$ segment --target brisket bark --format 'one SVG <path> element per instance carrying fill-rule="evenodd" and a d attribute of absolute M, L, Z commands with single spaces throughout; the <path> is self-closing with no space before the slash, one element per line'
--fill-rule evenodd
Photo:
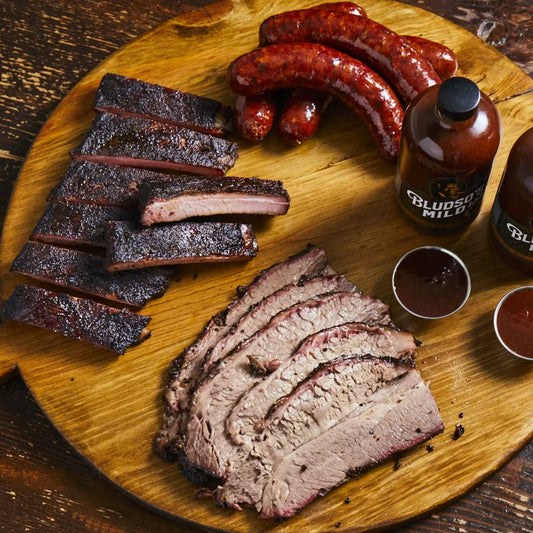
<path fill-rule="evenodd" d="M 124 115 L 141 116 L 183 127 L 189 128 L 219 136 L 223 135 L 231 129 L 231 118 L 232 114 L 230 108 L 215 100 L 152 83 L 112 73 L 108 73 L 103 76 L 96 94 L 95 109 L 101 112 L 107 112 Z"/>
<path fill-rule="evenodd" d="M 103 257 L 81 251 L 54 246 L 49 244 L 29 241 L 23 248 L 12 264 L 11 271 L 23 274 L 35 279 L 68 288 L 105 299 L 133 306 L 139 308 L 145 305 L 148 300 L 163 295 L 170 283 L 170 271 L 162 268 L 145 269 L 141 271 L 115 272 L 111 273 L 106 270 Z"/>
<path fill-rule="evenodd" d="M 4 302 L 2 312 L 3 318 L 11 319 L 58 333 L 64 336 L 80 340 L 90 344 L 122 354 L 130 347 L 145 340 L 151 335 L 147 327 L 150 317 L 137 314 L 127 309 L 119 309 L 98 303 L 92 300 L 75 297 L 65 293 L 54 292 L 28 285 L 17 285 L 10 297 Z"/>
<path fill-rule="evenodd" d="M 167 225 L 139 228 L 136 224 L 129 222 L 109 222 L 106 245 L 107 253 L 107 269 L 111 271 L 142 268 L 151 266 L 193 263 L 249 260 L 257 254 L 258 247 L 251 225 L 226 222 L 179 222 Z"/>
<path fill-rule="evenodd" d="M 99 247 L 104 247 L 106 243 L 106 235 L 108 222 L 118 220 L 132 220 L 138 217 L 134 212 L 123 208 L 66 202 L 52 202 L 47 205 L 42 215 L 31 234 L 31 238 L 39 241 L 61 245 L 85 245 Z"/>
<path fill-rule="evenodd" d="M 158 122 L 140 117 L 126 117 L 105 113 L 100 115 L 94 120 L 91 130 L 79 146 L 72 150 L 71 154 L 74 160 L 84 160 L 135 167 L 154 168 L 221 176 L 234 165 L 237 157 L 237 145 L 225 139 L 192 130 Z"/>
<path fill-rule="evenodd" d="M 181 435 L 185 430 L 190 405 L 192 389 L 202 368 L 206 355 L 232 328 L 251 307 L 288 284 L 296 283 L 303 278 L 312 278 L 323 275 L 334 275 L 334 270 L 329 266 L 324 250 L 309 245 L 305 250 L 264 270 L 247 286 L 239 288 L 239 297 L 231 302 L 226 308 L 213 316 L 208 322 L 197 340 L 170 363 L 168 377 L 168 383 L 163 397 L 165 408 L 163 424 L 154 441 L 154 450 L 165 459 L 175 459 L 181 446 Z"/>
<path fill-rule="evenodd" d="M 266 327 L 259 331 L 222 360 L 218 366 L 198 385 L 194 395 L 185 437 L 184 454 L 192 472 L 197 471 L 206 472 L 214 478 L 225 479 L 232 466 L 232 461 L 236 448 L 225 433 L 225 421 L 243 393 L 259 382 L 262 378 L 250 373 L 250 357 L 267 363 L 273 360 L 282 361 L 288 358 L 302 341 L 308 336 L 326 328 L 350 322 L 365 322 L 371 324 L 390 324 L 389 308 L 383 302 L 357 293 L 350 292 L 327 295 L 296 305 L 277 314 Z"/>
<path fill-rule="evenodd" d="M 354 355 L 363 356 L 369 354 L 378 358 L 401 361 L 413 366 L 417 345 L 412 334 L 385 326 L 372 326 L 355 322 L 329 328 L 308 337 L 290 357 L 280 363 L 277 369 L 242 396 L 232 410 L 226 421 L 226 431 L 235 444 L 249 443 L 255 436 L 272 405 L 282 397 L 290 393 L 299 383 L 305 379 L 320 365 L 343 356 Z"/>
<path fill-rule="evenodd" d="M 179 221 L 191 217 L 231 214 L 280 215 L 285 214 L 289 207 L 289 197 L 281 181 L 252 178 L 224 177 L 218 178 L 211 176 L 180 175 L 175 177 L 150 179 L 143 182 L 139 190 L 139 206 L 141 213 L 141 223 L 146 226 L 156 223 Z"/>
<path fill-rule="evenodd" d="M 443 425 L 437 406 L 429 388 L 415 369 L 396 363 L 370 357 L 349 356 L 337 359 L 319 367 L 315 372 L 275 406 L 266 420 L 262 431 L 249 447 L 238 447 L 239 460 L 234 464 L 224 485 L 219 487 L 216 494 L 219 504 L 239 509 L 242 504 L 254 506 L 265 517 L 289 517 L 319 495 L 323 495 L 357 473 L 442 431 Z"/>

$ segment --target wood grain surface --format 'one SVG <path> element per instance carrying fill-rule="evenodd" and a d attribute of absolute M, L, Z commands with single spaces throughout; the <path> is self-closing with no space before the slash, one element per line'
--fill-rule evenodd
<path fill-rule="evenodd" d="M 234 287 L 262 268 L 301 248 L 308 239 L 326 247 L 335 267 L 343 270 L 368 292 L 392 302 L 388 280 L 392 249 L 398 253 L 420 240 L 397 216 L 389 192 L 391 169 L 378 159 L 363 127 L 336 110 L 314 144 L 290 153 L 274 139 L 263 147 L 245 146 L 236 171 L 272 176 L 287 175 L 287 185 L 292 183 L 294 202 L 290 217 L 260 227 L 261 255 L 248 266 L 230 267 L 221 274 L 219 268 L 188 269 L 166 297 L 146 310 L 161 322 L 148 344 L 119 359 L 40 332 L 20 343 L 25 328 L 11 325 L 2 332 L 3 360 L 6 366 L 16 361 L 38 400 L 68 439 L 109 477 L 140 496 L 174 512 L 175 500 L 166 489 L 176 489 L 180 505 L 186 503 L 177 515 L 230 529 L 261 527 L 249 513 L 236 518 L 212 508 L 212 503 L 195 502 L 190 487 L 168 475 L 168 465 L 157 464 L 144 454 L 161 415 L 158 400 L 162 375 L 170 356 L 193 338 L 210 314 L 226 304 Z M 391 474 L 390 463 L 364 479 L 351 482 L 349 492 L 336 492 L 287 527 L 309 527 L 309 523 L 320 523 L 322 528 L 334 528 L 333 516 L 341 516 L 340 530 L 376 526 L 376 517 L 360 517 L 360 509 L 348 510 L 341 504 L 348 493 L 364 500 L 365 486 L 388 488 L 389 481 L 410 487 L 385 519 L 393 523 L 423 512 L 459 494 L 496 467 L 526 440 L 531 432 L 531 410 L 527 405 L 517 414 L 516 403 L 531 382 L 531 368 L 506 359 L 488 336 L 487 310 L 493 305 L 497 292 L 521 281 L 497 264 L 486 266 L 488 250 L 484 229 L 488 202 L 481 218 L 458 239 L 438 239 L 468 257 L 471 270 L 479 273 L 477 290 L 466 311 L 435 328 L 411 320 L 395 308 L 397 322 L 426 339 L 419 360 L 422 373 L 433 383 L 449 428 L 454 426 L 459 411 L 464 414 L 465 437 L 452 444 L 449 433 L 445 434 L 432 454 L 410 453 L 403 468 Z M 38 218 L 47 191 L 69 162 L 65 156 L 91 123 L 90 103 L 98 78 L 104 70 L 118 70 L 224 99 L 229 97 L 221 81 L 224 60 L 251 45 L 249 25 L 267 15 L 268 9 L 247 13 L 242 28 L 231 18 L 231 26 L 240 31 L 240 41 L 214 58 L 208 47 L 196 46 L 194 54 L 179 48 L 188 40 L 219 38 L 225 22 L 212 17 L 207 27 L 198 20 L 196 29 L 172 23 L 126 48 L 82 81 L 50 118 L 30 153 L 14 195 L 4 234 L 2 252 L 2 294 L 5 298 L 16 279 L 5 275 L 8 265 Z M 507 153 L 514 138 L 527 126 L 531 111 L 531 80 L 501 56 L 457 28 L 423 13 L 423 31 L 418 32 L 435 39 L 446 37 L 459 54 L 463 72 L 477 81 L 497 102 L 505 121 L 501 153 Z M 411 34 L 420 28 L 420 11 L 394 4 L 397 13 L 402 13 L 400 26 L 385 2 L 367 7 L 372 17 Z M 343 186 L 343 199 L 330 192 L 324 205 L 314 205 L 312 191 L 329 181 Z M 186 73 L 168 72 L 176 57 L 185 57 Z M 185 316 L 179 310 L 199 294 L 198 305 Z M 419 492 L 420 468 L 429 474 L 422 496 Z M 142 397 L 123 395 L 123 391 L 136 390 L 142 379 Z M 339 239 L 336 229 L 340 224 L 353 239 Z M 504 155 L 497 160 L 494 175 L 502 174 Z M 177 339 L 171 334 L 177 319 L 182 329 Z M 400 510 L 406 494 L 416 503 Z M 214 76 L 201 72 L 195 54 L 205 59 L 200 65 Z M 487 195 L 494 194 L 496 182 L 493 178 Z M 385 495 L 378 490 L 371 493 L 379 501 Z M 144 383 L 147 374 L 155 376 L 154 383 Z M 491 65 L 487 73 L 483 66 L 488 57 Z M 166 492 L 154 486 L 163 481 Z M 371 248 L 373 257 L 360 253 Z M 506 390 L 501 392 L 501 379 L 505 379 Z M 394 226 L 394 234 L 382 230 Z M 126 428 L 126 436 L 116 428 Z M 182 40 L 174 42 L 176 32 Z M 139 440 L 137 432 L 146 432 Z"/>

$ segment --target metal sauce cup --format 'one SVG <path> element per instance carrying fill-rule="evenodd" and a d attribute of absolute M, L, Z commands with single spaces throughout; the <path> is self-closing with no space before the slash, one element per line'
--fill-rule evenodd
<path fill-rule="evenodd" d="M 419 318 L 434 319 L 447 317 L 458 311 L 465 304 L 469 297 L 471 289 L 471 281 L 467 267 L 457 255 L 444 248 L 436 246 L 424 246 L 412 250 L 401 257 L 394 269 L 392 277 L 392 285 L 395 296 L 401 306 L 411 314 Z"/>

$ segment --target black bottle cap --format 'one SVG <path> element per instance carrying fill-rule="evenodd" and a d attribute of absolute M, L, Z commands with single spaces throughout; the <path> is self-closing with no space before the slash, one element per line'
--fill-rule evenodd
<path fill-rule="evenodd" d="M 480 91 L 476 84 L 467 78 L 461 77 L 452 77 L 443 82 L 440 87 L 438 92 L 437 105 L 439 111 L 448 118 L 455 121 L 461 121 L 470 118 L 474 113 L 478 106 L 480 99 Z"/>

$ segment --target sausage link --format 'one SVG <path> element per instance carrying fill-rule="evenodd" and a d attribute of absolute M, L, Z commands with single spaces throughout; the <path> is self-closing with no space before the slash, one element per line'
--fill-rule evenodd
<path fill-rule="evenodd" d="M 251 141 L 259 141 L 263 140 L 273 127 L 276 111 L 276 100 L 274 95 L 270 93 L 261 94 L 250 96 L 237 95 L 235 101 L 234 124 L 236 131 L 244 138 Z"/>
<path fill-rule="evenodd" d="M 314 89 L 296 88 L 288 98 L 283 108 L 279 117 L 277 128 L 278 133 L 284 142 L 291 145 L 299 145 L 306 140 L 314 135 L 320 124 L 325 110 L 331 100 L 331 95 Z"/>
<path fill-rule="evenodd" d="M 457 72 L 458 64 L 456 56 L 452 50 L 446 46 L 440 43 L 417 36 L 403 36 L 410 46 L 429 62 L 433 67 L 442 81 L 454 76 Z"/>
<path fill-rule="evenodd" d="M 311 12 L 316 11 L 335 11 L 347 13 L 358 16 L 366 17 L 366 11 L 360 6 L 352 2 L 330 2 L 326 3 L 323 3 L 313 7 L 302 9 L 301 11 Z"/>
<path fill-rule="evenodd" d="M 397 157 L 402 123 L 404 114 L 403 108 L 389 85 L 367 65 L 339 51 L 318 43 L 288 43 L 268 46 L 254 50 L 237 58 L 230 64 L 228 74 L 230 86 L 235 93 L 248 96 L 283 88 L 305 87 L 327 92 L 341 100 L 354 111 L 359 114 L 368 126 L 382 155 L 393 160 Z"/>
<path fill-rule="evenodd" d="M 260 44 L 266 45 L 296 42 L 314 42 L 329 46 L 361 60 L 390 82 L 406 105 L 425 89 L 441 81 L 431 64 L 412 48 L 402 37 L 386 27 L 370 19 L 342 12 L 332 11 L 326 8 L 322 10 L 318 7 L 311 11 L 305 10 L 290 11 L 269 17 L 260 25 Z"/>

